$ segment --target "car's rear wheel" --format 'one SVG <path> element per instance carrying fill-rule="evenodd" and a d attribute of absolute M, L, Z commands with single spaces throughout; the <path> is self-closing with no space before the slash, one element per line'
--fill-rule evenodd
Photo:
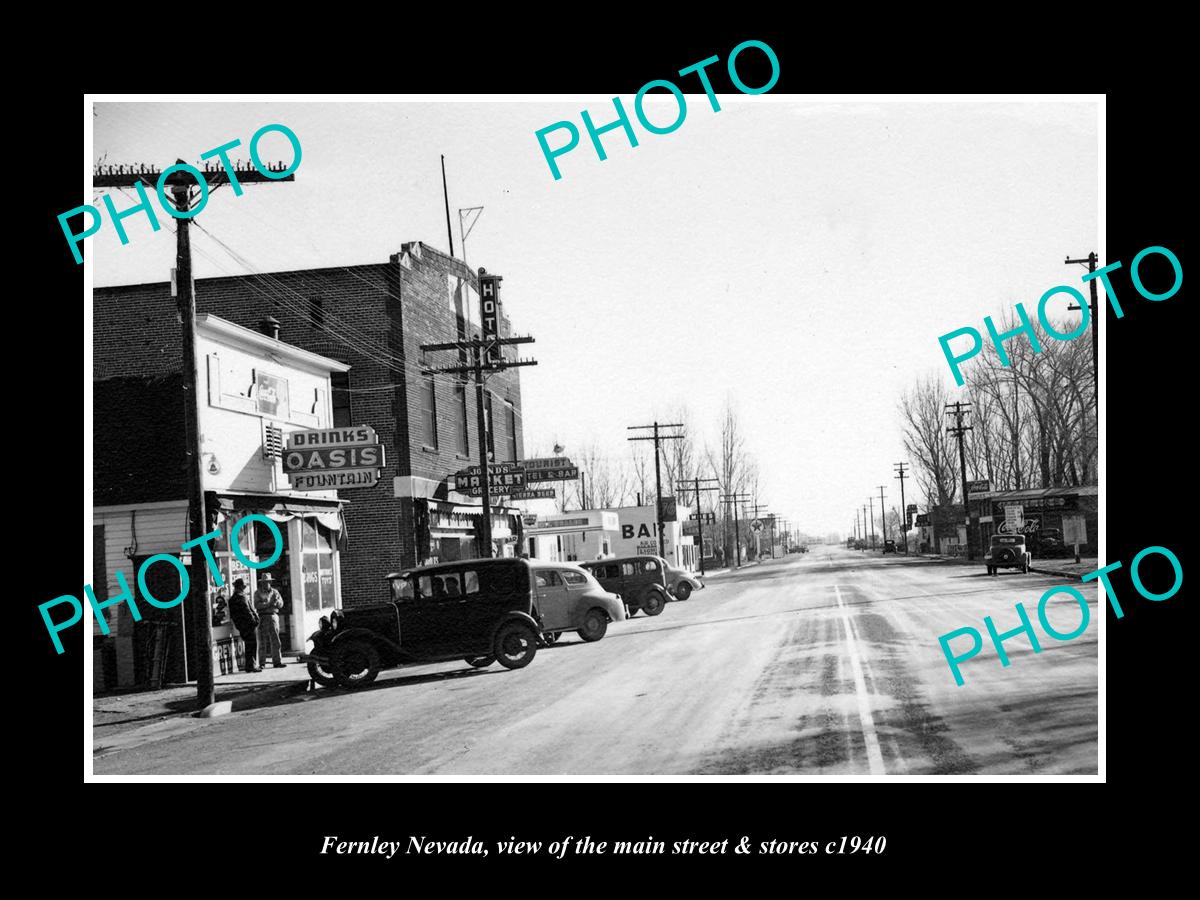
<path fill-rule="evenodd" d="M 608 621 L 606 616 L 600 610 L 593 608 L 586 614 L 581 627 L 576 633 L 586 642 L 595 642 L 603 638 L 606 633 Z"/>
<path fill-rule="evenodd" d="M 312 680 L 324 686 L 332 686 L 337 683 L 336 678 L 332 671 L 331 667 L 324 666 L 314 661 L 309 661 L 307 664 L 308 671 Z"/>
<path fill-rule="evenodd" d="M 484 656 L 468 657 L 464 659 L 467 664 L 476 668 L 484 668 L 490 665 L 496 661 L 495 657 L 488 655 Z"/>
<path fill-rule="evenodd" d="M 657 616 L 663 611 L 664 605 L 664 601 L 662 595 L 657 591 L 651 591 L 646 597 L 642 605 L 643 611 L 649 616 Z"/>
<path fill-rule="evenodd" d="M 685 601 L 689 599 L 692 592 L 692 586 L 686 582 L 681 582 L 676 588 L 676 596 L 679 601 Z"/>
<path fill-rule="evenodd" d="M 510 669 L 522 668 L 530 663 L 536 654 L 538 642 L 538 635 L 534 628 L 524 621 L 510 621 L 503 624 L 496 633 L 494 644 L 494 656 L 501 665 Z"/>
<path fill-rule="evenodd" d="M 1027 557 L 1023 562 L 1022 567 L 1022 572 L 1027 575 L 1030 571 L 1030 563 Z"/>
<path fill-rule="evenodd" d="M 374 681 L 380 669 L 379 653 L 373 645 L 364 641 L 353 641 L 335 647 L 331 661 L 332 671 L 338 685 L 349 688 L 359 688 L 367 686 Z"/>

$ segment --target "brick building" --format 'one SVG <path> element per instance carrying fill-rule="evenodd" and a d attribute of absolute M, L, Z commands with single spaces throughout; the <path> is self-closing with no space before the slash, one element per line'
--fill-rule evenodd
<path fill-rule="evenodd" d="M 420 345 L 479 335 L 478 278 L 464 263 L 420 242 L 410 242 L 383 263 L 203 279 L 195 281 L 196 309 L 253 329 L 274 318 L 279 340 L 349 365 L 349 372 L 333 374 L 332 388 L 333 425 L 371 425 L 386 449 L 386 466 L 376 487 L 342 488 L 346 532 L 341 558 L 342 603 L 347 605 L 378 600 L 385 573 L 428 560 L 482 556 L 480 500 L 454 493 L 450 475 L 479 461 L 475 384 L 450 375 L 422 376 L 422 365 L 454 363 L 453 351 L 423 357 Z M 179 371 L 181 333 L 169 282 L 98 288 L 94 291 L 94 379 L 127 377 L 163 378 Z M 491 374 L 486 389 L 491 457 L 500 461 L 519 459 L 523 453 L 519 369 Z M 515 509 L 494 508 L 492 527 L 496 553 L 511 554 L 521 526 Z M 511 325 L 501 311 L 500 336 L 511 336 Z"/>

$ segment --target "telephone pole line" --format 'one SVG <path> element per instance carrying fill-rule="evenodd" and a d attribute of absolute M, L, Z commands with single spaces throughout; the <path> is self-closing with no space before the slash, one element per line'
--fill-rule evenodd
<path fill-rule="evenodd" d="M 958 401 L 953 404 L 946 404 L 947 415 L 955 415 L 955 425 L 947 428 L 947 432 L 957 437 L 960 460 L 960 466 L 966 533 L 966 559 L 973 559 L 971 548 L 969 531 L 970 527 L 970 518 L 969 503 L 967 493 L 967 482 L 964 443 L 963 439 L 965 432 L 973 430 L 972 426 L 964 426 L 962 422 L 964 408 L 969 408 L 971 404 Z"/>
<path fill-rule="evenodd" d="M 478 271 L 480 302 L 480 322 L 485 323 L 480 336 L 447 343 L 424 344 L 419 347 L 423 352 L 452 350 L 472 355 L 473 363 L 438 367 L 422 366 L 422 374 L 435 376 L 441 374 L 473 375 L 476 385 L 482 517 L 482 551 L 489 559 L 493 553 L 492 536 L 490 479 L 488 455 L 489 431 L 486 410 L 486 379 L 492 374 L 511 368 L 536 365 L 538 361 L 530 359 L 506 360 L 502 353 L 502 347 L 535 342 L 532 336 L 499 338 L 499 286 L 502 276 L 490 275 L 481 267 Z"/>
<path fill-rule="evenodd" d="M 905 502 L 904 481 L 906 476 L 905 469 L 906 464 L 902 462 L 893 464 L 899 474 L 895 477 L 900 481 L 901 497 L 901 508 L 900 513 L 905 527 L 902 532 L 902 538 L 904 553 L 908 556 L 907 543 L 907 532 L 909 529 L 909 525 L 907 509 Z"/>
<path fill-rule="evenodd" d="M 1091 318 L 1093 376 L 1094 390 L 1094 399 L 1098 421 L 1099 390 L 1098 381 L 1098 317 L 1097 313 L 1098 299 L 1097 279 L 1093 278 L 1089 281 L 1090 295 L 1089 311 Z M 1064 265 L 1076 264 L 1086 265 L 1090 274 L 1096 271 L 1097 255 L 1093 250 L 1085 259 L 1066 259 Z M 1078 311 L 1082 310 L 1081 306 L 1070 305 L 1067 310 Z"/>
<path fill-rule="evenodd" d="M 704 514 L 701 508 L 701 492 L 719 491 L 719 481 L 715 478 L 706 478 L 702 479 L 697 476 L 692 479 L 692 484 L 688 485 L 686 481 L 682 484 L 675 486 L 677 491 L 683 492 L 689 489 L 694 490 L 696 498 L 696 515 L 698 527 L 700 569 L 701 576 L 705 575 L 703 536 L 703 526 Z M 701 488 L 701 482 L 706 482 L 705 486 Z"/>
<path fill-rule="evenodd" d="M 654 440 L 655 460 L 656 517 L 658 536 L 658 548 L 660 557 L 665 557 L 664 546 L 661 481 L 660 445 L 662 441 L 678 439 L 682 439 L 685 435 L 679 433 L 667 435 L 660 435 L 659 428 L 680 428 L 684 427 L 681 423 L 663 424 L 656 421 L 652 425 L 630 426 L 626 430 L 634 430 L 653 429 L 653 436 L 640 436 L 628 437 L 628 441 L 649 440 Z"/>
<path fill-rule="evenodd" d="M 873 495 L 869 495 L 870 523 L 870 529 L 871 549 L 872 551 L 876 549 L 876 541 L 875 526 L 873 508 Z"/>
<path fill-rule="evenodd" d="M 862 548 L 865 553 L 867 547 L 867 506 L 863 504 L 862 509 L 863 535 L 862 536 L 863 546 Z"/>
<path fill-rule="evenodd" d="M 200 185 L 194 175 L 187 174 L 183 160 L 178 160 L 163 181 L 164 187 L 170 186 L 174 206 L 179 215 L 175 216 L 177 244 L 176 274 L 177 292 L 177 310 L 182 323 L 183 383 L 185 414 L 185 445 L 188 458 L 187 472 L 188 512 L 190 540 L 195 540 L 207 533 L 209 521 L 203 493 L 203 472 L 201 459 L 195 347 L 196 309 L 193 287 L 189 226 L 191 221 L 207 203 L 209 190 L 225 184 L 235 184 L 235 193 L 240 194 L 239 184 L 295 181 L 295 174 L 284 174 L 289 167 L 279 164 L 268 164 L 262 172 L 254 167 L 235 164 L 232 174 L 222 165 L 208 163 L 201 169 L 187 167 L 202 174 L 205 184 Z M 189 585 L 184 618 L 190 617 L 197 640 L 196 678 L 198 706 L 201 710 L 215 702 L 212 650 L 212 617 L 208 601 L 208 574 L 204 555 L 192 552 L 193 563 L 188 567 Z M 107 165 L 96 168 L 93 177 L 93 187 L 131 187 L 144 184 L 156 189 L 163 172 L 152 167 L 140 166 Z M 192 188 L 199 188 L 193 197 Z"/>
<path fill-rule="evenodd" d="M 741 563 L 740 540 L 740 525 L 738 516 L 737 503 L 744 502 L 751 496 L 745 493 L 736 493 L 734 494 L 726 494 L 720 498 L 722 502 L 726 502 L 732 505 L 734 516 L 734 538 L 737 567 L 740 568 Z"/>
<path fill-rule="evenodd" d="M 882 537 L 881 539 L 884 545 L 886 545 L 887 538 L 885 505 L 884 498 L 884 485 L 879 486 L 880 493 Z"/>

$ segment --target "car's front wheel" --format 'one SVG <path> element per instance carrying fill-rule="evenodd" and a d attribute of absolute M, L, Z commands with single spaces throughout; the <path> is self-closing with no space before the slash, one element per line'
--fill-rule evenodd
<path fill-rule="evenodd" d="M 692 586 L 686 582 L 681 582 L 676 588 L 675 594 L 679 601 L 685 601 L 689 599 L 692 592 Z"/>
<path fill-rule="evenodd" d="M 663 611 L 664 605 L 664 601 L 662 595 L 657 591 L 651 591 L 647 596 L 643 603 L 642 608 L 648 616 L 657 616 Z"/>
<path fill-rule="evenodd" d="M 331 668 L 322 665 L 314 661 L 308 661 L 307 668 L 311 679 L 317 683 L 327 687 L 337 684 L 336 678 Z"/>
<path fill-rule="evenodd" d="M 606 633 L 608 621 L 606 616 L 598 609 L 592 608 L 586 615 L 581 627 L 577 632 L 582 639 L 587 642 L 595 642 L 603 638 Z"/>
<path fill-rule="evenodd" d="M 522 668 L 530 663 L 536 654 L 538 642 L 538 635 L 534 628 L 524 621 L 510 621 L 503 624 L 496 633 L 494 644 L 494 656 L 501 665 L 510 669 Z"/>
<path fill-rule="evenodd" d="M 367 686 L 374 681 L 381 667 L 378 650 L 367 641 L 352 641 L 335 647 L 331 662 L 334 677 L 338 685 L 349 688 L 359 688 Z"/>

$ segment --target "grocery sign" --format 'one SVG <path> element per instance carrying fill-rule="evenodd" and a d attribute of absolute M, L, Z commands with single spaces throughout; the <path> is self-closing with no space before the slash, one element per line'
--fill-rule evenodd
<path fill-rule="evenodd" d="M 488 480 L 489 494 L 511 494 L 514 489 L 523 489 L 526 479 L 526 473 L 519 463 L 495 463 L 488 466 Z M 480 466 L 471 466 L 454 474 L 455 490 L 477 496 L 482 494 L 482 471 Z"/>

